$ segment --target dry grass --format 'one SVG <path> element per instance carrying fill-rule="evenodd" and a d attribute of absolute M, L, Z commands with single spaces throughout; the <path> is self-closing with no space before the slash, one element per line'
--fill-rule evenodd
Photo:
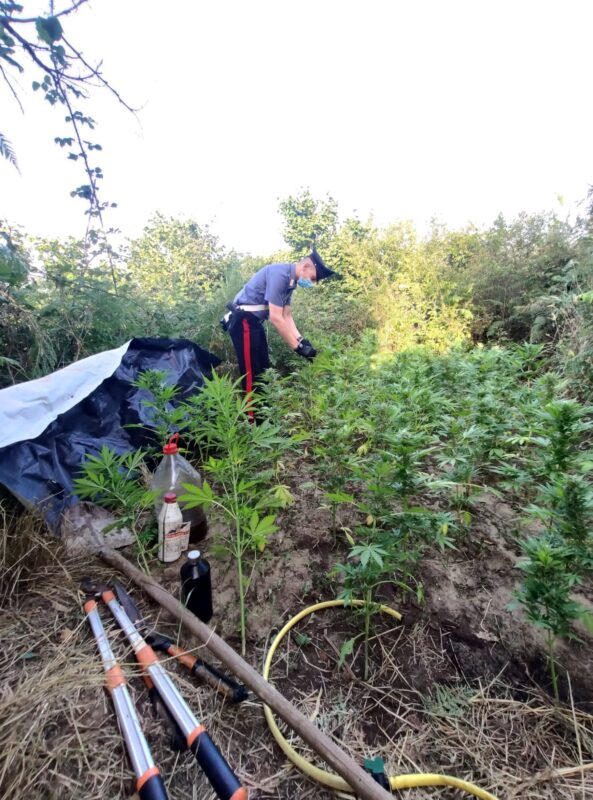
<path fill-rule="evenodd" d="M 474 783 L 499 797 L 529 800 L 589 798 L 593 796 L 593 715 L 554 705 L 548 696 L 534 689 L 518 691 L 500 679 L 469 684 L 462 680 L 442 682 L 442 675 L 451 668 L 442 643 L 425 624 L 398 630 L 381 624 L 373 646 L 375 670 L 371 681 L 352 680 L 351 672 L 361 675 L 360 654 L 336 682 L 336 666 L 327 618 L 305 628 L 312 642 L 299 648 L 294 641 L 279 654 L 272 676 L 302 710 L 361 762 L 366 757 L 382 756 L 388 775 L 426 772 L 448 774 Z M 419 800 L 429 797 L 452 798 L 461 795 L 450 788 L 406 790 L 408 800 Z M 292 741 L 290 730 L 281 725 L 283 733 L 299 753 L 324 770 L 324 765 L 301 741 Z"/>
<path fill-rule="evenodd" d="M 56 543 L 50 541 L 33 518 L 4 515 L 3 554 L 0 563 L 0 635 L 4 645 L 0 652 L 0 796 L 20 800 L 33 796 L 55 800 L 105 800 L 132 796 L 134 781 L 110 700 L 103 688 L 103 673 L 94 639 L 82 611 L 78 589 L 81 579 L 89 574 L 108 580 L 113 577 L 96 557 L 69 558 Z M 238 707 L 222 704 L 210 689 L 202 687 L 167 659 L 162 659 L 198 718 L 204 722 L 220 749 L 255 798 L 315 797 L 316 788 L 293 772 L 285 795 L 287 771 L 264 732 L 260 701 L 247 701 Z M 190 800 L 214 800 L 215 795 L 190 754 L 173 752 L 165 724 L 156 718 L 139 674 L 119 631 L 112 624 L 108 612 L 100 611 L 114 650 L 125 669 L 129 686 L 154 757 L 164 776 L 171 797 Z M 158 609 L 147 609 L 170 636 L 178 638 L 177 626 L 159 618 Z"/>
<path fill-rule="evenodd" d="M 556 707 L 545 695 L 504 685 L 501 679 L 469 685 L 453 675 L 443 642 L 426 624 L 403 629 L 385 626 L 372 645 L 376 670 L 368 684 L 358 679 L 360 656 L 349 671 L 336 668 L 342 626 L 349 621 L 327 616 L 320 627 L 315 621 L 305 629 L 312 642 L 299 647 L 293 635 L 280 649 L 272 672 L 275 683 L 357 759 L 381 754 L 390 773 L 443 772 L 470 780 L 502 798 L 533 800 L 593 797 L 593 771 L 581 771 L 578 765 L 593 762 L 593 717 L 575 709 Z M 78 582 L 89 573 L 109 580 L 109 571 L 94 558 L 69 559 L 30 518 L 5 517 L 0 562 L 0 637 L 0 795 L 16 800 L 29 798 L 105 800 L 133 796 L 133 778 L 108 694 L 104 691 L 102 670 L 94 641 L 79 605 Z M 256 800 L 307 798 L 326 800 L 335 796 L 312 783 L 287 764 L 266 728 L 259 702 L 253 700 L 236 707 L 225 705 L 170 664 L 179 687 Z M 214 794 L 189 755 L 172 752 L 164 724 L 155 718 L 134 664 L 124 665 L 154 757 L 164 774 L 172 799 L 213 800 Z M 403 796 L 412 800 L 461 797 L 459 793 L 443 788 L 406 791 Z M 130 653 L 105 613 L 101 613 L 118 657 L 125 662 Z M 176 638 L 179 630 L 161 615 L 157 625 Z M 252 663 L 263 663 L 262 645 L 251 653 Z M 302 753 L 315 760 L 302 743 L 294 742 Z M 146 607 L 147 615 L 158 618 L 158 610 Z M 442 680 L 447 670 L 452 680 Z"/>

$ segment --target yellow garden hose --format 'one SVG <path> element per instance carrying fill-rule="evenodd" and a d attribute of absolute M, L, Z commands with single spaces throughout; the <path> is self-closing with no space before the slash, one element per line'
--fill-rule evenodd
<path fill-rule="evenodd" d="M 264 705 L 264 713 L 269 727 L 274 738 L 289 760 L 308 776 L 333 790 L 343 792 L 352 792 L 351 787 L 339 776 L 316 767 L 296 752 L 281 733 L 268 706 Z M 495 796 L 469 782 L 446 775 L 436 774 L 421 773 L 393 776 L 389 777 L 391 791 L 424 786 L 450 786 L 460 789 L 484 800 L 497 800 Z M 321 610 L 345 605 L 344 600 L 332 600 L 319 603 L 304 609 L 286 623 L 274 639 L 266 658 L 262 676 L 268 681 L 273 658 L 279 644 L 288 631 L 306 616 Z M 392 608 L 382 605 L 380 610 L 400 621 L 401 615 Z M 363 600 L 354 600 L 349 605 L 363 606 Z"/>

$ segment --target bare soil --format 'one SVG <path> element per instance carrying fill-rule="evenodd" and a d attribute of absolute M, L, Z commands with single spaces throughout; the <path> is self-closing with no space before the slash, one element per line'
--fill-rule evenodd
<path fill-rule="evenodd" d="M 361 629 L 352 610 L 327 610 L 307 617 L 284 639 L 276 655 L 271 678 L 278 688 L 357 760 L 381 755 L 389 774 L 440 772 L 468 780 L 502 798 L 593 798 L 593 680 L 591 636 L 583 630 L 583 643 L 560 644 L 562 704 L 556 705 L 551 697 L 542 636 L 516 611 L 507 611 L 517 579 L 514 538 L 517 521 L 513 508 L 487 496 L 476 505 L 470 531 L 456 551 L 427 553 L 420 569 L 427 600 L 422 604 L 387 589 L 382 599 L 404 614 L 401 625 L 384 615 L 375 617 L 370 679 L 364 681 L 361 644 L 340 668 L 337 659 L 342 643 Z M 96 648 L 80 606 L 79 582 L 86 575 L 120 579 L 95 557 L 70 557 L 27 518 L 7 518 L 1 591 L 0 794 L 19 800 L 35 796 L 48 799 L 133 797 L 133 782 L 103 678 Z M 249 588 L 248 661 L 260 670 L 274 632 L 305 606 L 335 597 L 336 587 L 327 575 L 331 565 L 345 558 L 347 549 L 343 533 L 329 531 L 329 515 L 301 469 L 301 478 L 292 483 L 295 504 L 280 515 L 280 529 L 255 567 Z M 286 760 L 269 733 L 257 697 L 236 706 L 223 702 L 172 663 L 166 662 L 177 683 L 255 800 L 335 797 L 297 771 Z M 215 796 L 190 756 L 171 751 L 167 729 L 153 713 L 143 684 L 122 639 L 111 625 L 108 632 L 129 677 L 129 684 L 156 759 L 165 776 L 171 798 L 210 800 Z M 211 626 L 239 650 L 235 565 L 211 553 L 215 530 L 201 546 L 211 563 L 215 613 Z M 158 629 L 209 660 L 205 651 L 164 612 L 130 590 Z M 462 793 L 443 787 L 405 790 L 406 798 L 459 798 Z M 155 569 L 155 576 L 177 596 L 179 590 L 178 565 Z M 323 769 L 324 764 L 296 738 L 292 746 Z M 583 588 L 584 601 L 592 602 L 591 586 Z"/>

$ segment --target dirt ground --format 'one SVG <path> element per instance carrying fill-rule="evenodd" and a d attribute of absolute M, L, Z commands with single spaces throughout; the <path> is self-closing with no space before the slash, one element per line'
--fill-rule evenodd
<path fill-rule="evenodd" d="M 337 658 L 342 642 L 360 629 L 351 609 L 325 610 L 304 619 L 279 647 L 270 677 L 277 687 L 357 760 L 380 755 L 389 774 L 440 772 L 468 780 L 502 798 L 593 798 L 593 679 L 591 637 L 583 631 L 583 644 L 560 645 L 562 704 L 556 705 L 550 696 L 542 637 L 518 613 L 506 610 L 517 579 L 513 508 L 487 497 L 476 507 L 470 535 L 455 552 L 427 554 L 420 571 L 427 598 L 422 605 L 387 591 L 384 600 L 404 614 L 400 625 L 385 615 L 376 618 L 371 649 L 371 675 L 364 681 L 360 646 L 340 669 Z M 80 606 L 79 581 L 86 575 L 122 580 L 94 556 L 70 557 L 28 518 L 6 517 L 1 579 L 0 795 L 23 800 L 33 795 L 48 799 L 133 797 L 133 782 L 103 678 L 96 648 Z M 280 528 L 254 570 L 250 587 L 247 660 L 260 671 L 271 639 L 280 626 L 304 607 L 336 596 L 327 570 L 346 555 L 344 536 L 330 532 L 328 512 L 320 508 L 321 496 L 308 482 L 291 486 L 297 502 L 280 515 Z M 254 697 L 237 706 L 219 701 L 212 691 L 167 662 L 179 687 L 255 800 L 334 797 L 289 764 L 267 730 L 260 702 Z M 189 755 L 172 751 L 165 726 L 153 713 L 145 689 L 123 640 L 110 624 L 108 634 L 123 665 L 155 758 L 164 774 L 171 798 L 211 800 L 215 795 Z M 212 533 L 202 547 L 211 561 L 215 612 L 211 626 L 238 650 L 235 566 L 211 553 Z M 207 654 L 174 621 L 131 587 L 130 591 L 157 628 L 208 660 Z M 469 796 L 443 787 L 405 790 L 403 796 L 412 800 Z M 159 570 L 155 576 L 177 596 L 179 588 L 178 564 Z M 325 765 L 295 738 L 292 746 L 320 767 Z M 591 586 L 583 588 L 585 601 L 592 601 Z"/>

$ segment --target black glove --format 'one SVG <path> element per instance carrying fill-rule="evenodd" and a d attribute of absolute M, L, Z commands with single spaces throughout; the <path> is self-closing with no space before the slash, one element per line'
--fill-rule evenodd
<path fill-rule="evenodd" d="M 295 349 L 295 351 L 297 354 L 306 358 L 309 360 L 313 360 L 316 356 L 317 352 L 309 340 L 305 339 L 301 339 L 298 345 Z"/>

